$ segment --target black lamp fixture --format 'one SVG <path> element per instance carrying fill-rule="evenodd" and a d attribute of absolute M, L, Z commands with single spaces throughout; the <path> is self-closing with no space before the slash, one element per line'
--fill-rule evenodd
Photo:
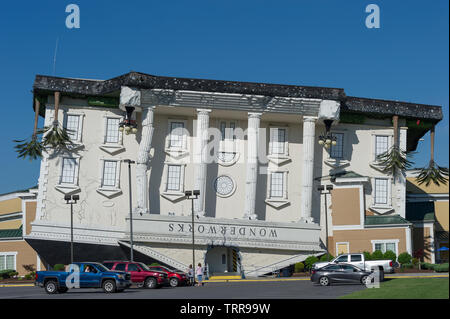
<path fill-rule="evenodd" d="M 323 121 L 325 125 L 326 130 L 325 130 L 324 134 L 320 135 L 319 137 L 318 144 L 322 146 L 327 149 L 331 147 L 331 145 L 336 145 L 337 141 L 336 136 L 333 136 L 330 131 L 333 120 L 327 119 Z"/>
<path fill-rule="evenodd" d="M 131 119 L 133 113 L 135 108 L 133 107 L 125 106 L 126 112 L 126 119 L 120 123 L 119 124 L 119 131 L 123 132 L 124 131 L 126 135 L 127 135 L 131 134 L 129 133 L 136 134 L 138 130 L 136 121 Z"/>

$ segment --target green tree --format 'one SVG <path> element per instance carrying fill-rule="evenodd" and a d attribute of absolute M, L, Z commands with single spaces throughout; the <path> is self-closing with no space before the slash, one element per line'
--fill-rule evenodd
<path fill-rule="evenodd" d="M 381 252 L 383 251 L 377 250 L 373 252 L 372 257 L 373 260 L 380 260 L 384 259 L 384 254 Z"/>

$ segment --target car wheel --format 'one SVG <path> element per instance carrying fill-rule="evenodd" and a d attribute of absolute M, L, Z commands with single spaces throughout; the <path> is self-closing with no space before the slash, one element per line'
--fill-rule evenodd
<path fill-rule="evenodd" d="M 103 283 L 102 287 L 105 293 L 112 293 L 116 292 L 116 285 L 114 281 L 112 280 L 105 280 Z"/>
<path fill-rule="evenodd" d="M 170 286 L 173 287 L 177 287 L 179 283 L 179 281 L 176 277 L 172 277 L 169 281 Z"/>
<path fill-rule="evenodd" d="M 155 278 L 151 277 L 150 277 L 146 279 L 145 284 L 145 288 L 152 289 L 156 288 L 157 286 L 157 280 Z"/>
<path fill-rule="evenodd" d="M 49 294 L 56 294 L 58 291 L 58 286 L 57 282 L 53 280 L 50 280 L 45 283 L 45 291 Z"/>
<path fill-rule="evenodd" d="M 364 285 L 370 284 L 372 280 L 369 276 L 365 275 L 361 278 L 361 283 Z"/>
<path fill-rule="evenodd" d="M 319 284 L 322 286 L 328 286 L 330 283 L 330 281 L 328 277 L 324 276 L 319 279 Z"/>

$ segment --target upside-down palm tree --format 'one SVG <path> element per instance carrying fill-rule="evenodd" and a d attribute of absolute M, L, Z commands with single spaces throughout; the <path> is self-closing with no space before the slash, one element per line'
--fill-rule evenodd
<path fill-rule="evenodd" d="M 58 152 L 62 150 L 70 150 L 69 147 L 73 145 L 71 140 L 65 129 L 59 127 L 58 117 L 60 96 L 60 92 L 55 92 L 55 114 L 53 124 L 49 127 L 45 127 L 42 129 L 37 130 L 39 112 L 41 101 L 39 97 L 35 97 L 35 111 L 34 128 L 33 133 L 29 141 L 26 139 L 13 141 L 18 144 L 14 147 L 18 153 L 18 158 L 29 158 L 31 161 L 42 157 L 42 152 L 46 149 L 51 149 L 55 152 Z M 42 139 L 40 142 L 37 136 L 42 135 Z"/>
<path fill-rule="evenodd" d="M 377 156 L 378 165 L 382 167 L 382 172 L 386 174 L 390 174 L 395 177 L 398 174 L 403 174 L 405 170 L 411 167 L 412 163 L 411 161 L 407 159 L 408 155 L 406 151 L 402 150 L 399 145 L 399 135 L 398 116 L 393 116 L 394 136 L 394 141 L 393 145 L 390 149 L 383 153 Z"/>
<path fill-rule="evenodd" d="M 439 187 L 440 183 L 445 184 L 446 186 L 449 174 L 448 168 L 444 167 L 441 167 L 435 163 L 434 158 L 434 150 L 435 130 L 435 126 L 433 125 L 430 132 L 430 160 L 428 166 L 421 169 L 417 177 L 416 178 L 419 184 L 420 185 L 425 183 L 426 187 L 432 182 Z"/>

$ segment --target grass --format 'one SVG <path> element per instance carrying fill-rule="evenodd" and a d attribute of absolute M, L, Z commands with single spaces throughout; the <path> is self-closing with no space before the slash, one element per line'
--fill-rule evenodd
<path fill-rule="evenodd" d="M 341 297 L 343 299 L 449 299 L 449 278 L 402 278 L 400 279 L 393 279 L 387 280 L 381 283 L 380 288 L 374 288 L 366 289 Z"/>

